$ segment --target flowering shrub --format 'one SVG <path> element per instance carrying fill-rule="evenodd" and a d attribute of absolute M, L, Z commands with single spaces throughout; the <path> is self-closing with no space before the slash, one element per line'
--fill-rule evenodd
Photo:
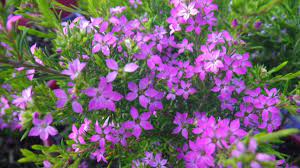
<path fill-rule="evenodd" d="M 161 3 L 163 9 L 157 13 L 148 6 L 157 4 L 157 1 L 143 1 L 139 0 L 103 2 L 102 5 L 110 9 L 97 8 L 96 1 L 88 1 L 88 11 L 68 7 L 56 2 L 49 3 L 45 0 L 38 0 L 31 4 L 42 19 L 33 19 L 21 10 L 10 16 L 1 24 L 1 54 L 0 58 L 3 80 L 1 92 L 1 129 L 9 129 L 20 132 L 24 141 L 32 137 L 40 138 L 44 145 L 35 144 L 29 149 L 21 149 L 23 156 L 18 162 L 34 162 L 37 166 L 52 167 L 87 167 L 90 159 L 94 159 L 99 165 L 110 167 L 118 166 L 131 167 L 242 167 L 246 165 L 252 167 L 272 167 L 289 165 L 284 161 L 285 156 L 272 147 L 271 143 L 280 141 L 279 138 L 297 133 L 297 129 L 279 130 L 283 120 L 280 110 L 284 108 L 295 113 L 299 105 L 288 99 L 288 88 L 281 90 L 273 86 L 274 82 L 288 81 L 298 77 L 300 72 L 275 77 L 271 76 L 286 65 L 286 62 L 268 71 L 262 67 L 251 64 L 250 55 L 244 50 L 245 42 L 237 37 L 231 36 L 230 31 L 218 29 L 218 5 L 211 0 L 199 0 L 189 1 L 173 0 Z M 61 22 L 51 9 L 55 7 L 68 11 L 77 11 L 83 15 Z M 38 24 L 48 28 L 48 32 L 39 31 L 29 27 L 18 25 L 18 20 L 28 17 Z M 25 37 L 27 33 L 35 35 L 43 39 L 51 39 L 51 42 L 36 42 L 28 46 Z M 298 85 L 290 94 L 299 93 Z M 162 14 L 161 18 L 155 20 L 155 14 Z M 10 37 L 18 39 L 17 44 Z M 13 29 L 19 26 L 19 32 Z M 115 4 L 125 6 L 109 6 Z"/>

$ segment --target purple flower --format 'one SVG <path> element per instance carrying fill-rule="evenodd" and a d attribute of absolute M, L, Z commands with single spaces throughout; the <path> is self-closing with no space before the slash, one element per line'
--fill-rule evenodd
<path fill-rule="evenodd" d="M 153 153 L 151 152 L 145 152 L 145 158 L 141 159 L 143 160 L 143 164 L 144 163 L 147 165 L 151 164 L 150 163 L 150 161 L 151 163 L 154 158 Z"/>
<path fill-rule="evenodd" d="M 106 164 L 107 162 L 107 161 L 104 155 L 105 153 L 105 148 L 100 148 L 98 149 L 90 155 L 94 156 L 92 157 L 96 157 L 97 161 L 97 162 L 104 161 Z"/>
<path fill-rule="evenodd" d="M 180 160 L 184 158 L 185 154 L 188 150 L 188 148 L 189 148 L 187 144 L 185 143 L 182 148 L 177 148 L 178 156 L 177 154 L 177 159 L 181 159 Z"/>
<path fill-rule="evenodd" d="M 31 46 L 30 50 L 32 54 L 33 56 L 34 55 L 34 60 L 35 58 L 35 62 L 43 66 L 44 66 L 44 64 L 42 60 L 41 60 L 36 56 L 34 54 L 35 54 L 36 48 L 36 44 L 37 46 L 36 42 L 35 44 Z"/>
<path fill-rule="evenodd" d="M 207 118 L 206 116 L 201 116 L 197 114 L 196 119 L 197 123 L 197 127 L 193 129 L 193 133 L 199 135 L 203 138 L 207 138 L 211 140 L 210 145 L 214 148 L 225 149 L 223 148 L 227 149 L 231 146 L 229 145 L 232 144 L 244 137 L 247 133 L 242 129 L 240 127 L 240 123 L 238 119 L 231 121 L 231 123 L 229 119 L 218 120 L 218 122 L 217 123 L 214 117 Z"/>
<path fill-rule="evenodd" d="M 58 134 L 58 131 L 53 127 L 49 125 L 52 123 L 53 119 L 51 114 L 46 115 L 43 120 L 38 119 L 38 113 L 36 116 L 34 113 L 33 119 L 33 123 L 34 127 L 30 129 L 29 136 L 40 136 L 41 139 L 45 141 L 46 140 L 48 139 L 49 135 L 54 136 Z"/>
<path fill-rule="evenodd" d="M 57 89 L 53 90 L 53 91 L 55 95 L 58 99 L 58 101 L 56 103 L 57 108 L 63 108 L 67 102 L 68 101 L 68 97 L 64 90 L 60 89 Z"/>
<path fill-rule="evenodd" d="M 135 107 L 131 107 L 130 113 L 133 119 L 133 121 L 128 121 L 124 123 L 124 127 L 127 129 L 133 129 L 133 135 L 138 139 L 140 136 L 142 132 L 142 127 L 145 130 L 150 130 L 154 129 L 152 125 L 148 120 L 149 120 L 152 114 L 150 113 L 152 112 L 146 112 L 139 115 L 138 111 Z"/>
<path fill-rule="evenodd" d="M 129 0 L 130 5 L 134 7 L 135 8 L 139 7 L 137 6 L 140 5 L 142 4 L 142 1 L 140 0 Z"/>
<path fill-rule="evenodd" d="M 53 90 L 53 91 L 55 95 L 58 99 L 58 101 L 56 103 L 57 108 L 63 108 L 66 104 L 69 98 L 68 97 L 64 90 L 60 89 L 57 89 Z M 70 99 L 72 99 L 72 108 L 74 112 L 78 113 L 82 113 L 83 111 L 83 109 L 80 103 L 76 100 L 76 97 L 73 93 L 71 97 L 74 97 Z M 72 88 L 71 90 L 73 90 Z"/>
<path fill-rule="evenodd" d="M 232 27 L 235 28 L 238 26 L 238 20 L 236 19 L 234 19 L 231 24 Z"/>
<path fill-rule="evenodd" d="M 13 27 L 13 23 L 14 23 L 18 21 L 23 18 L 21 15 L 13 15 L 15 16 L 11 15 L 8 17 L 8 19 L 6 24 L 6 28 L 9 33 L 11 31 Z"/>
<path fill-rule="evenodd" d="M 203 138 L 202 139 L 198 137 L 195 142 L 191 141 L 189 141 L 189 146 L 191 150 L 186 154 L 184 158 L 186 165 L 186 167 L 190 168 L 197 167 L 214 167 L 214 159 L 212 155 L 215 151 L 214 145 L 210 144 L 210 140 L 211 139 Z"/>
<path fill-rule="evenodd" d="M 112 72 L 111 72 L 106 76 L 107 82 L 111 82 L 115 80 L 118 74 L 119 67 L 117 62 L 115 60 L 111 59 L 107 59 L 106 62 L 107 67 L 112 70 L 114 71 Z M 129 72 L 131 73 L 137 70 L 139 66 L 137 64 L 133 63 L 130 63 L 126 64 L 124 68 L 124 72 Z"/>
<path fill-rule="evenodd" d="M 246 88 L 245 82 L 243 80 L 233 79 L 232 81 L 235 87 L 235 91 L 239 94 L 243 92 L 241 91 L 244 91 Z"/>
<path fill-rule="evenodd" d="M 69 63 L 69 66 L 67 70 L 63 70 L 62 73 L 62 74 L 69 75 L 72 80 L 73 80 L 78 77 L 78 76 L 82 70 L 86 65 L 86 63 L 80 63 L 79 59 L 78 58 L 73 61 Z"/>
<path fill-rule="evenodd" d="M 125 9 L 126 11 L 126 7 L 124 6 L 117 6 L 113 8 L 110 8 L 110 13 L 113 15 L 117 14 L 121 14 Z"/>
<path fill-rule="evenodd" d="M 173 122 L 174 124 L 178 125 L 173 131 L 172 133 L 174 134 L 178 134 L 181 131 L 182 136 L 186 139 L 188 139 L 188 126 L 191 124 L 193 124 L 193 119 L 189 118 L 188 117 L 188 113 L 184 113 L 182 114 L 177 112 L 175 118 Z"/>
<path fill-rule="evenodd" d="M 32 86 L 31 86 L 26 89 L 22 91 L 22 96 L 20 97 L 16 96 L 14 100 L 12 101 L 12 105 L 13 104 L 18 107 L 22 109 L 25 109 L 27 107 L 28 103 L 32 102 Z"/>
<path fill-rule="evenodd" d="M 0 117 L 4 115 L 5 115 L 5 110 L 10 108 L 9 103 L 8 105 L 8 101 L 5 97 L 1 96 L 0 99 L 1 100 L 0 103 Z"/>
<path fill-rule="evenodd" d="M 147 64 L 148 66 L 151 70 L 155 69 L 161 65 L 162 65 L 162 61 L 160 57 L 156 55 L 152 56 L 151 57 L 151 58 L 147 60 Z"/>
<path fill-rule="evenodd" d="M 35 73 L 35 70 L 33 69 L 29 69 L 31 70 L 27 70 L 26 73 L 27 78 L 31 81 L 32 81 Z"/>
<path fill-rule="evenodd" d="M 116 43 L 117 38 L 110 33 L 103 36 L 100 34 L 95 34 L 93 42 L 93 46 L 92 53 L 98 53 L 101 49 L 102 53 L 106 56 L 109 56 L 110 54 L 110 48 L 108 47 L 115 45 Z"/>
<path fill-rule="evenodd" d="M 255 30 L 256 28 L 257 30 L 261 28 L 262 24 L 262 22 L 260 21 L 258 21 L 254 23 Z"/>
<path fill-rule="evenodd" d="M 106 78 L 102 77 L 101 76 L 100 81 L 98 87 L 99 88 L 89 88 L 85 90 L 83 90 L 83 93 L 90 97 L 93 97 L 89 103 L 89 110 L 95 110 L 108 109 L 112 111 L 115 111 L 115 102 L 120 101 L 123 97 L 120 93 L 113 91 L 113 88 L 111 83 L 107 83 L 107 82 Z"/>
<path fill-rule="evenodd" d="M 152 167 L 158 168 L 156 167 L 163 168 L 168 168 L 166 167 L 167 161 L 167 160 L 162 158 L 162 154 L 161 153 L 157 153 L 154 158 L 153 161 L 152 161 L 148 164 Z"/>
<path fill-rule="evenodd" d="M 193 45 L 195 44 L 191 43 L 189 44 L 187 39 L 183 39 L 182 43 L 177 45 L 177 46 L 179 49 L 178 54 L 184 53 L 185 50 L 190 50 L 188 51 L 193 52 Z"/>
<path fill-rule="evenodd" d="M 270 107 L 267 109 L 263 110 L 262 115 L 262 121 L 263 121 L 261 125 L 259 125 L 259 128 L 263 129 L 267 129 L 268 132 L 272 132 L 277 129 L 278 129 L 281 124 L 281 117 L 279 111 L 279 109 L 275 107 Z"/>
<path fill-rule="evenodd" d="M 47 160 L 46 160 L 42 162 L 44 163 L 43 164 L 44 168 L 52 168 L 53 165 Z"/>
<path fill-rule="evenodd" d="M 204 23 L 205 25 L 205 23 L 201 15 L 197 15 L 193 21 L 193 19 L 189 20 L 188 24 L 190 24 L 186 27 L 186 31 L 188 32 L 192 32 L 193 30 L 197 35 L 201 35 L 200 34 L 202 30 L 201 27 Z"/>
<path fill-rule="evenodd" d="M 85 140 L 84 139 L 82 132 L 81 134 L 80 132 L 76 127 L 74 123 L 72 126 L 72 131 L 71 135 L 70 133 L 68 137 L 73 140 L 74 140 L 76 144 L 77 143 L 79 142 L 81 144 L 86 144 Z"/>
<path fill-rule="evenodd" d="M 212 72 L 216 74 L 218 73 L 219 69 L 224 67 L 224 66 L 221 60 L 217 59 L 220 57 L 220 51 L 218 50 L 214 51 L 213 51 L 209 53 L 205 53 L 207 54 L 205 56 L 207 61 L 204 65 L 205 70 Z"/>
<path fill-rule="evenodd" d="M 84 123 L 80 126 L 79 131 L 80 134 L 86 134 L 86 132 L 88 132 L 90 128 L 90 125 L 92 121 L 86 118 L 84 119 Z"/>
<path fill-rule="evenodd" d="M 180 83 L 181 88 L 179 89 L 177 89 L 176 94 L 177 95 L 181 96 L 182 95 L 185 100 L 187 100 L 190 94 L 191 95 L 193 94 L 196 93 L 196 89 L 192 88 L 191 87 L 191 83 L 186 83 L 186 82 L 182 80 Z"/>
<path fill-rule="evenodd" d="M 183 3 L 180 5 L 181 9 L 179 11 L 177 15 L 183 17 L 184 20 L 187 20 L 191 17 L 189 16 L 193 16 L 197 15 L 199 11 L 196 9 L 195 8 L 195 2 L 191 2 L 187 7 L 187 5 Z"/>
<path fill-rule="evenodd" d="M 131 133 L 124 128 L 123 125 L 123 123 L 120 129 L 119 127 L 119 130 L 116 131 L 116 137 L 115 137 L 117 142 L 120 142 L 122 146 L 126 147 L 127 145 L 127 138 L 131 137 L 132 135 L 132 133 Z"/>
<path fill-rule="evenodd" d="M 145 167 L 146 166 L 144 162 L 142 162 L 139 160 L 133 160 L 132 163 L 132 168 L 136 168 Z"/>
<path fill-rule="evenodd" d="M 139 95 L 138 94 L 139 90 L 141 91 L 145 90 L 148 86 L 150 81 L 149 80 L 148 78 L 144 78 L 140 80 L 139 85 L 138 87 L 134 82 L 130 82 L 128 83 L 128 87 L 131 92 L 129 92 L 126 96 L 126 100 L 131 101 L 135 100 Z M 140 101 L 140 104 L 143 106 L 142 104 L 147 104 L 142 101 Z M 142 99 L 143 101 L 143 98 L 139 98 Z"/>
<path fill-rule="evenodd" d="M 107 120 L 100 128 L 98 121 L 96 121 L 95 126 L 96 135 L 95 133 L 90 139 L 91 142 L 99 142 L 100 149 L 101 148 L 105 148 L 106 140 L 107 138 L 107 140 L 111 139 L 111 136 L 109 134 L 111 131 L 111 127 L 107 126 Z"/>
<path fill-rule="evenodd" d="M 163 97 L 163 93 L 158 91 L 151 87 L 148 87 L 150 83 L 149 79 L 148 78 L 145 78 L 141 79 L 138 87 L 135 83 L 131 82 L 128 83 L 128 87 L 131 92 L 129 92 L 126 96 L 126 100 L 131 101 L 135 100 L 138 96 L 139 98 L 139 102 L 142 107 L 147 108 L 149 104 L 149 107 L 150 111 L 159 110 L 161 110 L 163 107 L 162 103 L 160 101 Z M 139 97 L 139 91 L 141 92 L 141 93 Z"/>
<path fill-rule="evenodd" d="M 233 72 L 234 72 L 239 75 L 243 75 L 247 73 L 247 69 L 248 67 L 252 67 L 252 65 L 250 61 L 249 60 L 249 53 L 246 53 L 242 55 L 236 54 L 235 53 L 232 57 L 234 60 L 231 66 L 233 70 Z"/>

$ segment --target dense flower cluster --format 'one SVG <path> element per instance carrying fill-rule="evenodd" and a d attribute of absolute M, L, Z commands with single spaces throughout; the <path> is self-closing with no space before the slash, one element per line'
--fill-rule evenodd
<path fill-rule="evenodd" d="M 167 159 L 163 159 L 161 153 L 158 153 L 154 156 L 152 152 L 145 152 L 145 157 L 141 159 L 138 160 L 134 160 L 132 164 L 132 168 L 136 168 L 148 166 L 156 168 L 156 167 L 163 168 L 168 168 L 166 167 L 167 161 Z"/>
<path fill-rule="evenodd" d="M 246 81 L 248 70 L 252 65 L 249 60 L 249 53 L 240 53 L 235 49 L 244 42 L 237 40 L 226 30 L 216 31 L 217 20 L 215 13 L 219 8 L 210 0 L 195 0 L 191 1 L 171 0 L 171 15 L 167 20 L 169 29 L 156 25 L 150 30 L 145 25 L 149 20 L 144 16 L 138 19 L 129 20 L 124 13 L 130 7 L 118 6 L 110 9 L 110 15 L 107 19 L 101 18 L 86 18 L 80 16 L 69 22 L 64 22 L 61 37 L 70 38 L 74 34 L 85 36 L 90 42 L 83 53 L 75 53 L 76 57 L 64 56 L 64 48 L 58 48 L 57 53 L 61 54 L 58 64 L 62 75 L 68 77 L 61 82 L 61 86 L 51 90 L 56 102 L 56 107 L 50 107 L 55 112 L 32 113 L 29 124 L 25 122 L 27 116 L 23 115 L 23 111 L 30 109 L 35 99 L 34 85 L 24 89 L 20 95 L 13 94 L 8 98 L 1 95 L 0 108 L 0 118 L 8 111 L 14 105 L 19 126 L 31 127 L 28 136 L 39 136 L 44 142 L 51 136 L 56 136 L 60 132 L 51 124 L 64 122 L 64 118 L 57 121 L 55 117 L 64 117 L 64 113 L 56 113 L 55 111 L 66 112 L 74 123 L 62 123 L 71 127 L 68 137 L 72 142 L 70 150 L 82 156 L 88 155 L 100 162 L 108 163 L 109 151 L 121 147 L 129 150 L 132 143 L 138 143 L 150 137 L 149 134 L 162 127 L 161 118 L 171 121 L 171 129 L 167 132 L 173 137 L 179 137 L 176 142 L 170 140 L 172 148 L 177 148 L 176 158 L 184 162 L 185 167 L 191 168 L 198 167 L 213 167 L 222 166 L 218 156 L 222 153 L 228 157 L 236 158 L 251 153 L 251 167 L 262 167 L 261 162 L 272 162 L 276 160 L 274 156 L 256 152 L 257 146 L 255 140 L 251 139 L 247 147 L 241 142 L 251 129 L 255 134 L 261 131 L 273 132 L 277 130 L 281 123 L 280 109 L 276 106 L 280 103 L 279 92 L 276 88 L 260 87 L 254 87 Z M 142 167 L 147 166 L 164 168 L 168 167 L 168 160 L 162 151 L 145 152 L 145 158 L 132 160 L 132 167 Z M 199 106 L 195 111 L 193 105 L 199 102 L 198 96 L 212 95 L 212 101 L 221 106 L 206 112 L 194 112 L 202 110 Z M 30 49 L 35 63 L 40 66 L 48 66 L 42 60 L 37 57 L 37 48 L 35 43 Z M 26 70 L 26 75 L 29 80 L 34 80 L 35 69 Z M 138 8 L 143 2 L 139 0 L 130 0 L 129 4 L 134 8 Z M 14 16 L 7 22 L 7 29 L 11 30 L 11 24 L 17 20 L 19 16 Z M 197 38 L 186 36 L 180 37 L 175 34 L 185 32 Z M 43 163 L 47 168 L 53 165 L 46 159 Z M 1 118 L 0 123 L 1 129 L 7 127 Z M 204 88 L 198 87 L 205 84 Z M 76 112 L 71 114 L 70 110 Z M 243 163 L 239 163 L 241 168 Z"/>
<path fill-rule="evenodd" d="M 238 141 L 242 138 L 247 134 L 244 130 L 240 128 L 240 123 L 238 119 L 231 121 L 227 119 L 221 120 L 216 121 L 214 117 L 206 117 L 205 113 L 196 112 L 194 118 L 187 118 L 187 113 L 182 114 L 178 113 L 175 118 L 174 123 L 178 124 L 178 127 L 172 132 L 177 133 L 182 129 L 182 136 L 189 140 L 188 145 L 184 144 L 183 148 L 178 149 L 179 152 L 178 159 L 184 159 L 187 167 L 206 167 L 215 166 L 215 162 L 214 158 L 218 151 L 223 150 L 230 149 L 231 145 Z M 188 137 L 188 131 L 189 125 L 193 134 Z M 191 139 L 195 139 L 194 141 Z"/>

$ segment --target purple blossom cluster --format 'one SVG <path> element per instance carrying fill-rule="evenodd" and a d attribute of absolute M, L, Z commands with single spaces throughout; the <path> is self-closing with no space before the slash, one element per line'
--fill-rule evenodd
<path fill-rule="evenodd" d="M 145 157 L 141 159 L 137 160 L 133 160 L 132 164 L 132 168 L 136 168 L 149 166 L 155 168 L 167 168 L 167 159 L 165 159 L 163 158 L 161 153 L 158 153 L 154 156 L 153 152 L 145 152 Z"/>
<path fill-rule="evenodd" d="M 118 123 L 118 125 L 109 122 L 109 118 L 108 117 L 102 125 L 97 121 L 95 122 L 94 127 L 90 126 L 92 122 L 87 117 L 78 129 L 75 124 L 72 127 L 72 132 L 69 136 L 70 139 L 74 140 L 75 144 L 71 145 L 75 152 L 81 152 L 80 145 L 84 145 L 88 143 L 95 143 L 97 148 L 96 151 L 91 154 L 91 156 L 96 158 L 98 162 L 102 161 L 107 162 L 105 158 L 106 147 L 109 146 L 113 149 L 115 145 L 119 144 L 124 147 L 128 147 L 128 139 L 131 138 L 139 139 L 142 133 L 142 130 L 150 130 L 154 129 L 150 121 L 150 118 L 152 114 L 151 112 L 145 112 L 140 115 L 135 107 L 131 107 L 130 113 L 133 119 L 122 123 Z M 95 147 L 93 144 L 93 148 Z"/>
<path fill-rule="evenodd" d="M 281 123 L 280 111 L 277 106 L 280 102 L 277 88 L 255 87 L 245 81 L 248 69 L 252 67 L 248 53 L 239 53 L 234 49 L 244 42 L 233 38 L 228 31 L 214 31 L 217 20 L 214 13 L 219 8 L 209 0 L 197 0 L 191 1 L 171 0 L 171 16 L 167 19 L 169 30 L 157 25 L 150 31 L 144 25 L 149 21 L 146 17 L 130 20 L 123 14 L 128 7 L 118 6 L 110 9 L 110 15 L 108 19 L 100 18 L 93 18 L 87 19 L 82 16 L 76 18 L 72 21 L 63 23 L 62 35 L 67 37 L 79 32 L 91 39 L 86 53 L 72 59 L 62 56 L 60 60 L 61 75 L 67 76 L 67 82 L 63 81 L 66 85 L 52 90 L 55 97 L 56 105 L 54 112 L 36 113 L 31 114 L 29 136 L 39 136 L 44 142 L 51 136 L 56 136 L 60 132 L 52 125 L 56 110 L 68 113 L 72 107 L 73 112 L 71 118 L 77 121 L 72 126 L 69 137 L 73 142 L 71 150 L 79 155 L 88 153 L 99 162 L 108 162 L 109 150 L 113 150 L 120 146 L 124 149 L 128 149 L 133 142 L 137 143 L 163 124 L 159 122 L 159 118 L 173 119 L 170 133 L 173 137 L 179 135 L 178 141 L 173 144 L 178 148 L 177 159 L 183 160 L 185 167 L 191 168 L 198 167 L 218 167 L 218 155 L 223 152 L 228 154 L 236 146 L 231 155 L 236 158 L 250 152 L 254 155 L 256 160 L 251 162 L 251 167 L 261 167 L 260 162 L 265 161 L 275 161 L 274 157 L 266 154 L 256 153 L 257 143 L 252 139 L 247 147 L 240 142 L 251 128 L 256 133 L 263 131 L 273 132 L 278 129 Z M 33 85 L 22 91 L 21 95 L 12 95 L 11 104 L 7 98 L 1 96 L 0 107 L 0 118 L 13 106 L 20 111 L 30 109 L 33 102 Z M 183 109 L 182 104 L 189 106 L 188 101 L 197 104 L 197 96 L 202 96 L 200 85 L 205 85 L 210 82 L 207 86 L 208 94 L 215 95 L 220 104 L 219 111 L 198 113 L 191 108 Z M 147 166 L 164 168 L 168 167 L 168 159 L 163 159 L 164 153 L 160 150 L 155 155 L 151 152 L 145 152 L 145 158 L 132 161 L 132 167 L 142 167 Z M 184 31 L 190 35 L 203 35 L 197 39 L 191 39 L 186 36 L 180 40 L 175 34 Z M 42 66 L 46 66 L 35 54 L 36 50 L 36 44 L 31 47 L 31 52 L 35 62 Z M 130 0 L 129 4 L 136 8 L 143 3 L 139 0 Z M 90 65 L 95 63 L 91 60 L 95 57 L 99 57 L 97 71 Z M 51 167 L 50 161 L 45 161 L 44 165 Z M 31 81 L 34 76 L 26 75 Z M 98 83 L 93 83 L 91 79 L 96 79 Z M 25 120 L 20 114 L 20 122 Z M 187 110 L 183 113 L 176 112 Z"/>
<path fill-rule="evenodd" d="M 198 35 L 200 34 L 203 28 L 203 27 L 208 26 L 210 31 L 211 29 L 212 31 L 212 27 L 216 25 L 217 19 L 214 14 L 214 12 L 218 9 L 217 5 L 212 3 L 213 0 L 195 1 L 191 1 L 187 3 L 181 0 L 170 0 L 170 3 L 175 6 L 173 7 L 171 11 L 171 15 L 167 20 L 167 21 L 170 25 L 169 24 L 170 32 L 171 34 L 175 32 L 183 31 L 184 30 L 187 32 L 193 32 Z M 185 29 L 181 28 L 185 26 Z"/>
<path fill-rule="evenodd" d="M 245 136 L 246 136 L 247 132 L 240 128 L 240 123 L 238 119 L 231 121 L 229 119 L 225 119 L 216 121 L 215 117 L 207 117 L 205 113 L 194 112 L 194 118 L 188 118 L 187 113 L 181 114 L 177 113 L 175 117 L 174 123 L 179 126 L 174 129 L 173 133 L 179 133 L 182 129 L 182 136 L 186 139 L 188 139 L 188 144 L 184 144 L 182 148 L 178 148 L 179 155 L 176 157 L 179 159 L 184 159 L 186 167 L 215 167 L 215 157 L 218 152 L 223 150 L 230 149 L 232 144 L 236 143 Z M 188 136 L 188 129 L 192 134 Z"/>

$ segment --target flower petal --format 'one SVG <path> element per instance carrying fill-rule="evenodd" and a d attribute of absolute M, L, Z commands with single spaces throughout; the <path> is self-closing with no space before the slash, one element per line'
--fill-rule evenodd
<path fill-rule="evenodd" d="M 139 66 L 137 64 L 133 63 L 128 63 L 130 64 L 126 64 L 124 68 L 124 71 L 127 72 L 133 72 L 137 70 Z"/>
<path fill-rule="evenodd" d="M 118 64 L 114 59 L 106 59 L 106 64 L 109 69 L 117 71 L 119 69 Z"/>
<path fill-rule="evenodd" d="M 81 105 L 78 101 L 73 101 L 72 104 L 72 108 L 74 112 L 78 113 L 82 113 L 83 111 L 83 109 Z"/>

